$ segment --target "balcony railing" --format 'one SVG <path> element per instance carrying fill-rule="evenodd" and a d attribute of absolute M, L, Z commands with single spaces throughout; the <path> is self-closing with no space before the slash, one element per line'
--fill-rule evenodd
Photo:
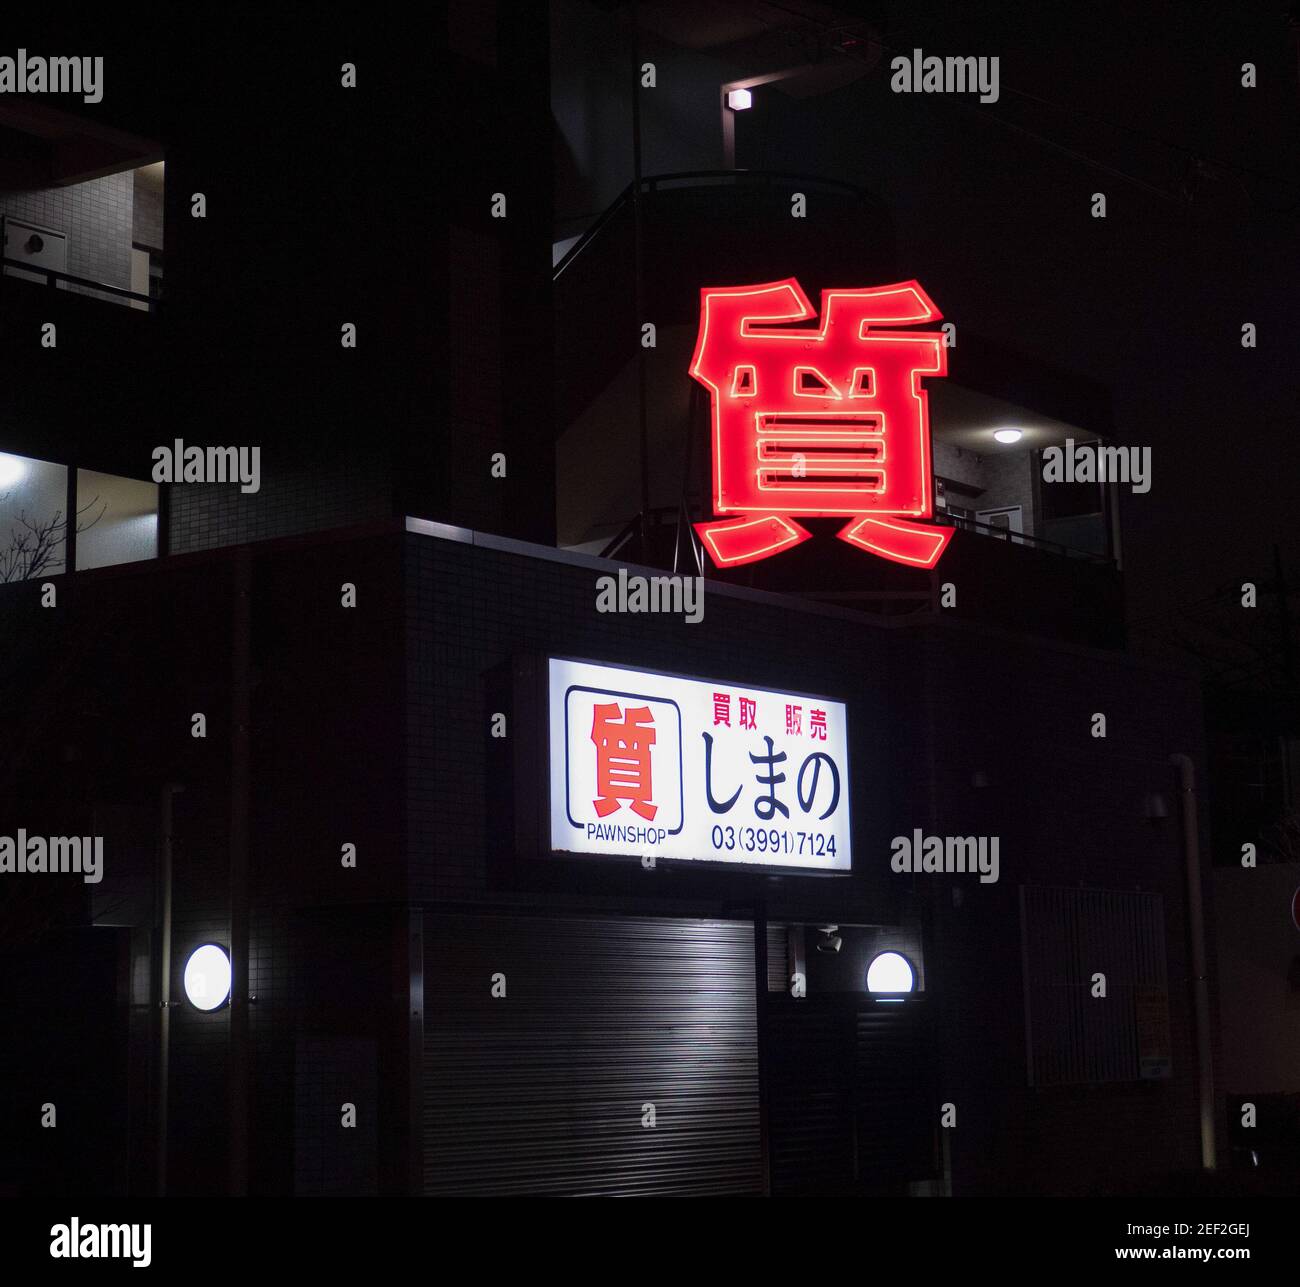
<path fill-rule="evenodd" d="M 947 524 L 957 529 L 1001 539 L 1013 544 L 1023 545 L 1066 557 L 1106 566 L 1114 565 L 1114 560 L 1108 556 L 1071 547 L 1049 539 L 964 517 L 948 515 Z"/>
<path fill-rule="evenodd" d="M 678 506 L 653 507 L 647 517 L 635 515 L 625 523 L 600 552 L 600 557 L 615 558 L 633 549 L 640 561 L 652 561 L 651 546 L 663 543 L 652 540 L 653 534 L 665 532 L 670 527 L 675 529 L 672 547 L 674 558 L 673 572 L 679 571 L 684 552 L 690 574 L 703 574 L 703 567 L 698 542 L 694 539 L 691 525 L 694 519 Z M 941 515 L 937 520 L 939 524 L 1039 550 L 1044 552 L 1101 566 L 1114 566 L 1114 560 L 1107 556 L 1069 546 L 1049 539 L 962 517 Z"/>
<path fill-rule="evenodd" d="M 0 262 L 4 270 L 14 269 L 15 273 L 4 271 L 3 277 L 29 281 L 32 276 L 44 277 L 44 282 L 33 283 L 57 290 L 60 282 L 88 291 L 103 293 L 128 303 L 139 303 L 152 313 L 157 311 L 158 301 L 150 296 L 124 288 L 54 269 L 33 265 L 29 263 L 4 257 Z"/>
<path fill-rule="evenodd" d="M 796 186 L 802 190 L 830 192 L 863 204 L 876 200 L 867 191 L 840 180 L 783 172 L 732 170 L 709 170 L 649 176 L 641 178 L 639 192 L 645 196 L 685 188 L 728 187 L 744 189 L 772 189 Z M 591 243 L 624 212 L 631 208 L 634 184 L 630 183 L 619 195 L 582 233 L 553 268 L 553 279 L 558 281 Z"/>

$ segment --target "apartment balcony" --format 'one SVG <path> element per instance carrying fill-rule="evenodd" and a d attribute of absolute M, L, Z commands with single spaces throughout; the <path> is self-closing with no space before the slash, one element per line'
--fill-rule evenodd
<path fill-rule="evenodd" d="M 36 296 L 46 310 L 45 294 L 56 291 L 63 301 L 71 296 L 138 313 L 156 313 L 162 296 L 165 165 L 161 145 L 94 120 L 16 99 L 0 106 L 0 302 Z"/>
<path fill-rule="evenodd" d="M 562 431 L 580 418 L 596 394 L 625 370 L 647 320 L 657 327 L 655 356 L 690 352 L 698 319 L 700 287 L 797 276 L 812 298 L 823 288 L 846 284 L 846 274 L 870 281 L 888 281 L 894 270 L 894 233 L 886 211 L 869 193 L 850 185 L 813 176 L 742 171 L 709 171 L 649 177 L 630 187 L 578 237 L 559 237 L 554 277 L 556 328 L 557 423 Z M 796 195 L 803 197 L 803 215 L 794 216 Z"/>

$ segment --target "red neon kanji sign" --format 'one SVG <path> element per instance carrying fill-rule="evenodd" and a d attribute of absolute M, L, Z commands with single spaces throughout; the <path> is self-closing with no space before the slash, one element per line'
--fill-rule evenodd
<path fill-rule="evenodd" d="M 817 317 L 796 278 L 766 284 L 702 290 L 700 328 L 689 374 L 710 390 L 712 411 L 713 503 L 717 520 L 694 524 L 716 565 L 734 566 L 766 558 L 810 537 L 795 517 L 849 517 L 837 538 L 896 562 L 933 568 L 951 535 L 952 530 L 911 520 L 933 517 L 932 472 L 927 404 L 922 377 L 946 375 L 946 352 L 941 332 L 878 330 L 940 319 L 941 314 L 916 281 L 864 289 L 823 291 L 820 330 L 789 325 Z"/>

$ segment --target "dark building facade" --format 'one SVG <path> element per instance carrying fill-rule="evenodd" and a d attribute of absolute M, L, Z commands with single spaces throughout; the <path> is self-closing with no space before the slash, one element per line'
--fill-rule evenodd
<path fill-rule="evenodd" d="M 13 359 L 53 320 L 61 338 L 46 367 L 5 385 L 0 454 L 27 500 L 0 511 L 0 537 L 47 505 L 45 562 L 17 562 L 0 591 L 4 652 L 0 832 L 103 837 L 104 880 L 29 879 L 7 914 L 7 1048 L 21 1052 L 1 1185 L 17 1193 L 956 1195 L 1160 1191 L 1213 1160 L 1224 1107 L 1214 1094 L 1202 907 L 1213 902 L 1194 847 L 1207 819 L 1200 682 L 1125 651 L 1120 499 L 1113 485 L 1052 491 L 1040 468 L 1047 447 L 1121 439 L 1106 390 L 960 321 L 946 382 L 931 382 L 932 473 L 949 549 L 929 571 L 870 558 L 823 533 L 775 561 L 726 571 L 708 565 L 690 524 L 709 516 L 707 401 L 687 375 L 702 287 L 799 278 L 807 292 L 927 278 L 915 241 L 901 246 L 887 201 L 848 175 L 736 167 L 757 140 L 716 101 L 727 85 L 798 66 L 800 91 L 772 111 L 774 138 L 797 138 L 799 104 L 880 73 L 849 50 L 875 27 L 855 11 L 828 66 L 771 46 L 754 18 L 678 28 L 653 4 L 634 33 L 621 5 L 451 6 L 444 70 L 392 109 L 352 105 L 331 62 L 318 130 L 284 176 L 274 162 L 302 125 L 267 113 L 122 119 L 118 175 L 166 162 L 165 219 L 135 211 L 152 290 L 95 298 L 108 270 L 70 254 L 63 270 L 7 264 L 0 286 L 0 341 Z M 842 871 L 565 852 L 530 826 L 555 769 L 539 678 L 554 658 L 844 705 L 851 867 Z M 151 452 L 175 440 L 261 445 L 261 482 L 151 481 Z M 602 578 L 699 575 L 703 613 L 603 611 Z M 897 869 L 899 842 L 918 837 L 995 842 L 993 873 Z M 285 201 L 304 221 L 287 288 L 256 253 L 261 215 Z M 186 964 L 200 945 L 219 944 L 233 966 L 229 1001 L 208 1012 L 187 1001 Z M 323 210 L 303 180 L 363 165 L 386 178 L 345 210 Z M 617 64 L 657 63 L 662 97 L 641 102 L 635 150 L 618 114 L 635 94 Z M 29 169 L 55 125 L 35 109 L 0 125 Z M 907 986 L 870 986 L 872 965 L 891 954 L 909 967 Z M 224 220 L 247 156 L 257 198 Z M 418 183 L 444 148 L 456 182 Z M 425 102 L 438 104 L 448 137 L 428 138 Z M 44 1103 L 59 1106 L 57 1136 L 41 1126 Z M 1003 452 L 992 434 L 1011 423 L 1020 437 Z"/>
<path fill-rule="evenodd" d="M 240 1005 L 209 1014 L 181 1005 L 170 1018 L 169 1191 L 222 1191 L 227 1183 L 235 1067 L 242 1062 L 247 1184 L 265 1192 L 691 1192 L 908 1191 L 1085 1191 L 1106 1186 L 1118 1150 L 1149 1176 L 1196 1165 L 1197 1117 L 1181 834 L 1173 819 L 1148 820 L 1143 800 L 1171 790 L 1170 753 L 1199 754 L 1194 684 L 1111 654 L 938 619 L 887 625 L 848 609 L 711 585 L 702 621 L 598 614 L 594 586 L 609 562 L 415 521 L 317 538 L 279 540 L 77 575 L 75 656 L 64 655 L 34 586 L 11 587 L 6 608 L 32 655 L 62 656 L 61 683 L 91 708 L 41 729 L 45 684 L 28 693 L 26 765 L 12 783 L 31 830 L 104 835 L 107 874 L 80 912 L 107 941 L 121 992 L 109 1050 L 130 1089 L 111 1114 L 127 1155 L 149 1164 L 151 1034 L 140 1010 L 149 987 L 159 841 L 167 836 L 173 865 L 172 996 L 191 948 L 246 933 L 247 1034 L 230 1042 Z M 576 654 L 623 666 L 836 697 L 848 707 L 854 871 L 818 876 L 553 858 L 517 843 L 517 796 L 537 788 L 545 765 L 489 731 L 498 713 L 520 739 L 531 718 L 512 677 L 523 660 Z M 890 840 L 916 826 L 929 835 L 998 835 L 1000 879 L 893 873 Z M 866 992 L 866 967 L 882 951 L 900 951 L 916 968 L 917 991 L 898 1006 Z M 1075 1014 L 1095 963 L 1109 974 L 1113 1011 L 1091 1020 Z M 1138 995 L 1167 1004 L 1166 1044 L 1133 1027 Z M 1139 1061 L 1155 1052 L 1171 1074 L 1143 1082 Z M 946 1144 L 937 1125 L 942 1104 L 954 1105 L 959 1125 Z M 816 951 L 823 925 L 840 926 L 840 952 Z M 106 625 L 148 615 L 151 639 Z M 1095 1021 L 1108 1063 L 1073 1026 Z M 1095 707 L 1112 715 L 1106 740 L 1089 735 Z M 207 739 L 191 737 L 192 708 L 207 714 Z M 343 1103 L 358 1106 L 358 1128 L 338 1128 Z M 358 607 L 340 606 L 343 584 L 356 586 Z M 656 1105 L 658 1125 L 643 1127 L 642 1105 Z"/>

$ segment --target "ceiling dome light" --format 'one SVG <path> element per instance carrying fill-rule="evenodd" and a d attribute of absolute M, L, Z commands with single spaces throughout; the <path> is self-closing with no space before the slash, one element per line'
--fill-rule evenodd
<path fill-rule="evenodd" d="M 200 945 L 192 952 L 185 965 L 183 980 L 186 997 L 200 1011 L 214 1011 L 225 1004 L 230 995 L 232 973 L 230 959 L 225 949 L 214 943 Z"/>
<path fill-rule="evenodd" d="M 871 962 L 867 971 L 867 990 L 872 993 L 910 993 L 914 986 L 914 974 L 910 963 L 900 953 L 889 951 L 878 954 Z"/>
<path fill-rule="evenodd" d="M 0 488 L 6 488 L 20 482 L 26 473 L 26 468 L 22 458 L 0 452 Z"/>
<path fill-rule="evenodd" d="M 997 442 L 1005 444 L 1013 444 L 1019 441 L 1023 435 L 1023 431 L 1016 428 L 1003 428 L 995 431 L 993 436 Z"/>

